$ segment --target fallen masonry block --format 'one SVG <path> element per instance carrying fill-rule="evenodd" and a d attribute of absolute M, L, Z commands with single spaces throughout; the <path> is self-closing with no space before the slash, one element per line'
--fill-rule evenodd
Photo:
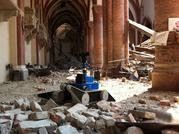
<path fill-rule="evenodd" d="M 14 118 L 14 114 L 6 113 L 0 113 L 0 119 L 6 119 L 13 120 Z"/>
<path fill-rule="evenodd" d="M 20 109 L 15 109 L 11 110 L 5 111 L 6 114 L 13 114 L 14 115 L 26 113 Z"/>
<path fill-rule="evenodd" d="M 43 110 L 48 111 L 53 108 L 58 107 L 58 105 L 54 102 L 55 101 L 51 99 L 49 100 L 48 100 L 46 104 L 43 106 Z"/>
<path fill-rule="evenodd" d="M 89 117 L 94 117 L 96 119 L 100 118 L 99 117 L 99 112 L 98 114 L 99 110 L 100 109 L 89 109 L 82 114 Z"/>
<path fill-rule="evenodd" d="M 171 104 L 170 105 L 170 100 L 160 100 L 160 105 L 163 106 L 170 106 Z"/>
<path fill-rule="evenodd" d="M 153 95 L 149 97 L 151 101 L 152 100 L 159 101 L 160 99 L 161 98 L 157 95 Z"/>
<path fill-rule="evenodd" d="M 32 133 L 36 133 L 38 132 L 40 128 L 45 127 L 47 129 L 48 133 L 51 132 L 52 132 L 56 129 L 57 125 L 56 123 L 48 119 L 44 120 L 36 121 L 24 121 L 19 123 L 18 128 L 20 134 Z"/>
<path fill-rule="evenodd" d="M 104 100 L 101 101 L 97 102 L 97 104 L 98 108 L 104 111 L 109 111 L 111 107 L 110 104 L 111 103 Z"/>
<path fill-rule="evenodd" d="M 50 119 L 53 121 L 57 123 L 61 123 L 61 122 L 65 121 L 66 117 L 66 115 L 61 112 L 56 113 L 50 112 L 49 115 L 50 115 Z"/>
<path fill-rule="evenodd" d="M 115 119 L 112 118 L 112 117 L 104 115 L 101 115 L 100 118 L 102 118 L 105 122 L 106 126 L 109 127 L 115 126 Z"/>
<path fill-rule="evenodd" d="M 22 98 L 20 99 L 16 99 L 14 102 L 16 108 L 20 108 L 23 103 L 24 103 L 24 99 Z"/>
<path fill-rule="evenodd" d="M 79 103 L 75 105 L 67 110 L 67 112 L 72 114 L 73 113 L 78 113 L 86 111 L 88 108 L 82 104 Z"/>
<path fill-rule="evenodd" d="M 5 112 L 5 111 L 14 109 L 16 107 L 13 105 L 0 105 L 0 110 L 1 112 Z"/>
<path fill-rule="evenodd" d="M 18 114 L 16 117 L 16 121 L 20 122 L 23 121 L 28 120 L 28 115 L 26 114 Z"/>
<path fill-rule="evenodd" d="M 142 131 L 143 130 L 137 127 L 133 126 L 134 127 L 129 127 L 125 132 L 125 134 L 144 134 L 144 132 Z"/>
<path fill-rule="evenodd" d="M 36 112 L 29 114 L 28 119 L 33 120 L 37 120 L 48 119 L 49 117 L 48 112 L 46 111 L 42 111 L 44 112 Z"/>
<path fill-rule="evenodd" d="M 48 133 L 45 127 L 43 127 L 39 129 L 39 133 L 37 134 L 48 134 Z"/>
<path fill-rule="evenodd" d="M 96 120 L 95 127 L 96 131 L 97 130 L 105 129 L 105 123 L 103 119 L 98 119 L 100 120 Z"/>
<path fill-rule="evenodd" d="M 0 134 L 10 134 L 11 129 L 9 128 L 7 124 L 0 124 Z"/>
<path fill-rule="evenodd" d="M 156 118 L 156 114 L 152 112 L 143 111 L 135 110 L 130 110 L 129 113 L 130 113 L 136 118 L 149 119 L 151 120 Z"/>
<path fill-rule="evenodd" d="M 26 111 L 30 109 L 30 103 L 23 103 L 20 108 L 21 108 L 22 111 Z"/>
<path fill-rule="evenodd" d="M 58 127 L 57 132 L 56 134 L 80 134 L 77 129 L 68 124 L 69 125 L 66 125 Z"/>
<path fill-rule="evenodd" d="M 86 120 L 87 122 L 87 117 L 86 117 L 83 115 L 81 115 L 77 113 L 72 113 L 71 115 L 70 113 L 68 117 L 72 124 L 73 125 L 79 128 L 84 128 L 85 126 Z"/>
<path fill-rule="evenodd" d="M 56 107 L 51 109 L 50 111 L 55 112 L 61 112 L 65 113 L 67 111 L 68 107 L 66 106 L 59 106 L 61 107 Z"/>
<path fill-rule="evenodd" d="M 86 122 L 85 125 L 85 129 L 87 125 L 89 127 L 92 129 L 96 128 L 95 127 L 95 122 L 97 121 L 93 118 L 95 117 L 88 117 Z"/>
<path fill-rule="evenodd" d="M 130 113 L 128 116 L 130 122 L 132 123 L 136 123 L 137 122 L 132 114 Z"/>
<path fill-rule="evenodd" d="M 0 119 L 0 134 L 10 134 L 10 133 L 12 126 L 13 121 L 12 120 L 4 119 Z"/>
<path fill-rule="evenodd" d="M 33 101 L 30 103 L 30 106 L 31 110 L 37 112 L 41 112 L 42 110 L 41 106 L 37 103 L 38 102 Z"/>

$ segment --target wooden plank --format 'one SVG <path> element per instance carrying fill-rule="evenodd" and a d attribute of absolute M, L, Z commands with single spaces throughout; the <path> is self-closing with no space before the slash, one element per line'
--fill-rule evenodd
<path fill-rule="evenodd" d="M 136 29 L 144 34 L 149 37 L 150 37 L 156 32 L 154 30 L 150 29 L 149 28 L 145 26 L 135 22 L 129 19 L 128 20 L 128 21 L 131 27 L 134 27 L 132 28 Z"/>

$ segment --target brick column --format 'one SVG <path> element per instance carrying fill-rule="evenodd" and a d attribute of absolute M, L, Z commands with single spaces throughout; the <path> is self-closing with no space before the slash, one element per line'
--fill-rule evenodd
<path fill-rule="evenodd" d="M 94 31 L 93 27 L 94 27 L 93 21 L 88 21 L 88 46 L 90 54 L 89 57 L 91 66 L 94 66 Z"/>
<path fill-rule="evenodd" d="M 124 35 L 124 31 L 125 33 L 124 26 L 124 1 L 126 0 L 112 0 L 113 4 L 113 60 L 117 61 L 119 62 L 116 62 L 118 66 L 120 63 L 124 63 L 125 59 L 125 52 Z"/>
<path fill-rule="evenodd" d="M 23 16 L 19 15 L 18 17 L 17 15 L 17 51 L 18 61 L 18 65 L 24 65 L 25 63 L 25 43 L 24 34 L 23 27 L 24 25 L 23 20 Z M 19 10 L 20 8 L 23 12 L 24 10 L 24 0 L 18 0 L 18 4 Z"/>
<path fill-rule="evenodd" d="M 95 67 L 102 68 L 103 66 L 103 19 L 102 6 L 100 5 L 94 5 L 93 8 L 94 24 L 94 59 Z"/>
<path fill-rule="evenodd" d="M 178 90 L 179 88 L 179 55 L 178 57 L 179 49 L 179 44 L 177 44 L 175 36 L 176 36 L 174 32 L 173 35 L 171 34 L 173 39 L 168 40 L 167 46 L 157 46 L 155 49 L 155 67 L 152 73 L 152 87 L 153 89 L 164 90 Z M 179 18 L 179 9 L 178 11 L 179 4 L 178 0 L 155 0 L 155 30 L 159 32 L 168 30 L 168 18 L 172 18 L 174 17 Z"/>
<path fill-rule="evenodd" d="M 102 73 L 104 77 L 106 75 L 108 62 L 108 50 L 107 39 L 108 41 L 107 34 L 107 26 L 108 28 L 107 23 L 107 0 L 103 0 L 102 2 L 103 10 L 103 63 L 104 61 L 103 66 L 103 73 Z"/>
<path fill-rule="evenodd" d="M 113 35 L 112 29 L 113 31 L 113 27 L 112 22 L 113 24 L 112 17 L 112 0 L 107 0 L 107 9 L 106 7 L 107 13 L 107 38 L 108 52 L 108 61 L 112 61 L 113 59 L 113 36 L 112 33 Z"/>
<path fill-rule="evenodd" d="M 128 44 L 129 38 L 129 25 L 128 21 L 129 17 L 129 3 L 128 2 L 130 1 L 126 0 L 125 0 L 124 7 L 124 26 L 125 30 L 124 37 L 125 53 L 125 58 L 126 58 L 125 62 L 128 63 L 129 61 L 128 62 L 129 58 L 129 42 Z"/>

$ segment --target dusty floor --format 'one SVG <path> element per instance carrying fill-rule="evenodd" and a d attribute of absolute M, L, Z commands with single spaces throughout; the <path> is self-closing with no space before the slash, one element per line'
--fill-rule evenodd
<path fill-rule="evenodd" d="M 121 109 L 119 110 L 122 114 L 135 107 L 139 107 L 161 109 L 166 110 L 172 107 L 173 108 L 177 107 L 179 106 L 174 103 L 173 98 L 175 96 L 179 96 L 179 92 L 175 92 L 167 91 L 163 92 L 157 91 L 150 91 L 151 86 L 151 82 L 140 82 L 138 81 L 136 82 L 128 80 L 125 80 L 125 82 L 122 82 L 122 79 L 107 79 L 109 80 L 104 80 L 100 81 L 101 87 L 102 89 L 106 89 L 115 99 L 121 105 Z M 13 101 L 18 98 L 22 98 L 26 97 L 35 100 L 41 100 L 36 95 L 45 92 L 56 91 L 60 90 L 60 85 L 61 83 L 66 81 L 65 78 L 70 75 L 69 74 L 62 72 L 64 73 L 53 73 L 48 77 L 39 77 L 41 78 L 30 77 L 29 80 L 25 81 L 17 82 L 7 82 L 0 84 L 0 102 L 3 103 L 9 103 Z M 154 95 L 156 95 L 160 96 L 160 99 L 169 99 L 171 103 L 171 107 L 164 106 L 160 106 L 160 105 L 159 101 L 151 100 L 150 97 Z M 143 104 L 139 103 L 139 100 L 144 100 L 146 104 Z"/>

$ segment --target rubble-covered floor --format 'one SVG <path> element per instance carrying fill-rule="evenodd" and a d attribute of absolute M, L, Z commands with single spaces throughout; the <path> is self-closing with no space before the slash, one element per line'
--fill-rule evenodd
<path fill-rule="evenodd" d="M 164 112 L 164 111 L 168 111 L 171 113 L 179 114 L 179 96 L 179 92 L 165 91 L 157 91 L 151 90 L 151 82 L 146 80 L 136 81 L 128 80 L 125 78 L 119 79 L 121 78 L 114 79 L 108 78 L 100 81 L 101 87 L 103 89 L 105 89 L 115 98 L 116 102 L 99 102 L 90 106 L 88 106 L 88 110 L 93 113 L 90 109 L 95 109 L 95 113 L 100 111 L 100 118 L 95 118 L 96 123 L 104 123 L 100 121 L 102 118 L 105 122 L 109 117 L 109 123 L 111 120 L 111 118 L 119 122 L 131 122 L 131 119 L 129 119 L 129 110 L 134 110 L 134 108 L 153 109 Z M 40 110 L 34 111 L 28 107 L 28 112 L 22 110 L 26 104 L 28 105 L 34 101 L 39 103 L 41 99 L 36 95 L 42 93 L 60 90 L 60 85 L 62 82 L 66 82 L 66 77 L 71 75 L 66 72 L 53 72 L 50 76 L 46 77 L 30 77 L 28 81 L 14 82 L 7 82 L 0 84 L 0 97 L 1 107 L 0 109 L 2 113 L 0 115 L 3 115 L 0 117 L 2 120 L 2 116 L 8 116 L 3 114 L 3 112 L 10 113 L 6 111 L 15 108 L 9 107 L 9 105 L 14 106 L 15 103 L 15 107 L 18 108 L 17 105 L 14 101 L 18 102 L 18 100 L 23 101 L 20 107 L 22 111 L 10 111 L 12 114 L 17 112 L 18 120 L 13 120 L 21 127 L 30 127 L 26 124 L 32 123 L 32 128 L 35 123 L 42 123 L 42 126 L 37 127 L 38 129 L 43 127 L 43 124 L 47 124 L 52 123 L 45 119 L 51 118 L 51 120 L 56 121 L 55 117 L 56 113 L 52 117 L 51 109 L 59 106 L 60 105 L 53 105 L 49 108 L 43 110 L 44 106 L 42 106 L 43 112 Z M 97 125 L 101 131 L 95 131 L 99 129 L 98 128 L 86 130 L 86 129 L 79 127 L 79 125 L 85 123 L 82 121 L 87 119 L 84 117 L 92 117 L 90 115 L 83 117 L 81 112 L 76 115 L 70 116 L 71 120 L 65 119 L 65 122 L 71 122 L 73 127 L 74 125 L 82 133 L 88 134 L 87 130 L 88 131 L 93 131 L 97 133 L 103 133 L 101 129 L 105 129 L 99 125 Z M 66 111 L 59 114 L 60 118 L 68 116 L 67 113 L 70 113 Z M 18 127 L 17 133 L 22 130 L 26 133 L 26 130 Z M 161 121 L 165 120 L 170 121 L 166 123 L 174 123 L 169 119 L 165 119 L 165 117 Z M 136 119 L 137 122 L 141 123 L 146 120 Z M 66 104 L 64 105 L 68 105 L 67 108 L 69 110 L 72 105 Z M 109 129 L 106 133 L 113 133 Z M 35 112 L 36 115 L 29 116 L 29 114 L 33 114 Z M 62 131 L 63 129 L 62 127 L 57 131 Z M 73 125 L 74 119 L 77 124 Z M 62 124 L 56 124 L 61 127 Z M 54 134 L 59 132 L 53 131 Z M 153 122 L 157 122 L 155 118 Z M 83 119 L 78 120 L 78 117 Z M 28 122 L 33 120 L 35 122 Z M 55 129 L 58 127 L 54 125 Z M 30 109 L 33 112 L 29 112 Z M 45 111 L 49 111 L 46 114 Z M 101 124 L 105 126 L 107 124 Z M 75 129 L 70 131 L 76 131 Z M 3 123 L 4 119 L 0 124 Z M 65 106 L 60 106 L 61 108 Z M 7 123 L 5 120 L 5 125 Z M 114 133 L 119 130 L 116 130 Z M 40 111 L 41 113 L 37 113 Z M 40 119 L 33 119 L 38 118 Z M 68 127 L 72 126 L 65 126 Z"/>

